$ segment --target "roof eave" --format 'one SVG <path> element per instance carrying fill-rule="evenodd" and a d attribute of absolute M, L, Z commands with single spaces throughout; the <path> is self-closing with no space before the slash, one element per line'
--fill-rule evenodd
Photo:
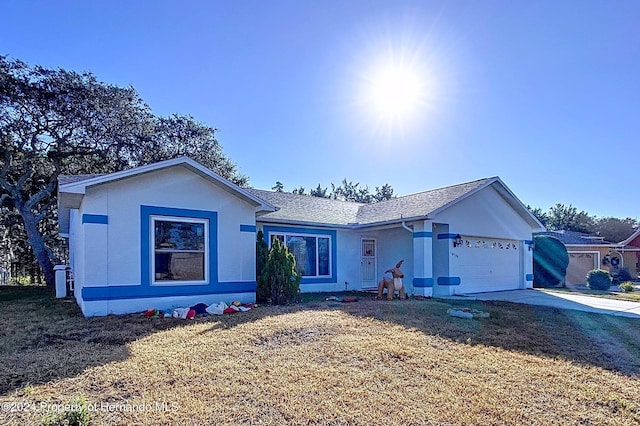
<path fill-rule="evenodd" d="M 219 184 L 226 191 L 240 197 L 254 206 L 260 212 L 272 212 L 278 209 L 268 202 L 257 197 L 223 177 L 213 172 L 204 166 L 188 157 L 179 157 L 173 159 L 167 160 L 113 173 L 59 186 L 59 193 L 81 194 L 85 194 L 87 188 L 103 184 L 110 183 L 129 178 L 134 176 L 138 176 L 171 167 L 176 166 L 184 166 L 205 179 Z"/>
<path fill-rule="evenodd" d="M 287 219 L 269 218 L 263 216 L 256 218 L 256 222 L 275 224 L 291 225 L 302 226 L 317 227 L 330 228 L 351 229 L 355 228 L 354 224 L 339 224 L 318 222 L 295 220 Z"/>
<path fill-rule="evenodd" d="M 640 228 L 634 232 L 631 236 L 624 240 L 618 243 L 618 244 L 623 245 L 627 245 L 632 241 L 639 236 L 640 236 Z"/>

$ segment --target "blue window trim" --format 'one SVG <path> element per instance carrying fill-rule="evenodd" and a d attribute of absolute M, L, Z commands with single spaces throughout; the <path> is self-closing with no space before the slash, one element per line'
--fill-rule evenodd
<path fill-rule="evenodd" d="M 153 287 L 153 293 L 161 294 L 162 292 L 155 289 L 162 287 L 176 288 L 177 287 L 209 287 L 218 284 L 217 245 L 217 212 L 209 211 L 182 209 L 141 205 L 140 209 L 141 249 L 140 259 L 141 269 L 141 283 L 143 287 Z M 151 216 L 163 216 L 181 218 L 189 218 L 208 219 L 209 223 L 208 229 L 209 231 L 208 239 L 209 243 L 208 250 L 209 271 L 204 284 L 194 284 L 172 285 L 166 284 L 152 285 L 151 264 L 151 255 L 152 255 L 150 243 L 151 230 Z M 198 294 L 197 290 L 193 290 L 194 294 Z"/>
<path fill-rule="evenodd" d="M 263 226 L 263 233 L 265 242 L 269 245 L 271 239 L 270 235 L 273 233 L 291 233 L 299 235 L 327 235 L 331 237 L 331 275 L 327 277 L 302 277 L 301 284 L 337 283 L 337 233 L 335 230 L 331 230 L 312 228 L 282 227 L 280 226 Z"/>
<path fill-rule="evenodd" d="M 94 214 L 83 214 L 82 217 L 82 224 L 88 223 L 97 224 L 108 224 L 108 216 L 106 215 Z"/>
<path fill-rule="evenodd" d="M 241 224 L 240 227 L 240 232 L 244 232 L 255 233 L 256 231 L 256 227 L 255 225 L 251 225 Z"/>

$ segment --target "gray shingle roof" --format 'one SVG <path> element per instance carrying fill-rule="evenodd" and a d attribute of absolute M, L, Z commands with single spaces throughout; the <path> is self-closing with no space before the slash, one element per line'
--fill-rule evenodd
<path fill-rule="evenodd" d="M 277 207 L 278 211 L 266 214 L 262 218 L 276 220 L 338 225 L 369 225 L 391 221 L 412 218 L 425 217 L 463 197 L 473 191 L 487 184 L 497 178 L 488 178 L 399 197 L 378 203 L 366 204 L 341 201 L 310 196 L 253 189 L 248 189 L 251 193 Z"/>
<path fill-rule="evenodd" d="M 494 178 L 488 178 L 479 180 L 432 190 L 395 198 L 390 200 L 378 203 L 364 205 L 359 210 L 357 218 L 357 222 L 363 224 L 369 224 L 389 221 L 404 218 L 412 218 L 430 215 L 437 210 L 450 204 L 476 189 L 484 185 Z"/>
<path fill-rule="evenodd" d="M 58 180 L 59 185 L 63 185 L 68 184 L 75 183 L 90 179 L 104 175 L 101 174 L 81 174 L 77 175 L 59 175 Z"/>
<path fill-rule="evenodd" d="M 562 230 L 560 231 L 548 231 L 544 232 L 536 233 L 536 235 L 546 235 L 554 237 L 560 240 L 563 244 L 568 245 L 585 245 L 589 246 L 598 245 L 611 245 L 615 243 L 610 242 L 606 241 L 601 238 L 585 233 L 578 232 L 572 231 Z"/>
<path fill-rule="evenodd" d="M 279 208 L 276 212 L 270 213 L 260 217 L 276 220 L 291 221 L 308 223 L 312 223 L 342 225 L 354 224 L 357 216 L 358 210 L 363 204 L 295 194 L 254 189 L 246 189 L 251 193 L 256 196 Z"/>

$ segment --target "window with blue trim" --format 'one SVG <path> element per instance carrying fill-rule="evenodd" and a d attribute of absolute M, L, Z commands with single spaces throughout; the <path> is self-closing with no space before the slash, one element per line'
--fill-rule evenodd
<path fill-rule="evenodd" d="M 294 255 L 296 262 L 296 269 L 298 273 L 304 277 L 329 277 L 332 275 L 331 252 L 331 237 L 326 235 L 300 234 L 276 232 L 270 233 L 271 241 L 278 239 L 281 243 L 286 245 L 290 253 Z"/>
<path fill-rule="evenodd" d="M 209 224 L 207 219 L 161 216 L 151 216 L 151 229 L 152 229 L 150 245 L 153 249 L 151 257 L 154 284 L 168 284 L 187 283 L 192 284 L 205 283 L 208 275 L 208 246 L 208 230 Z"/>

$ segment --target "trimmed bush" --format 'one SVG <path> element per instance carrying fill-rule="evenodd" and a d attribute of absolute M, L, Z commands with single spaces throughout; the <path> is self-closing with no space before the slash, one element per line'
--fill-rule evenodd
<path fill-rule="evenodd" d="M 598 269 L 590 271 L 587 275 L 587 285 L 590 289 L 597 290 L 609 290 L 612 283 L 612 278 L 610 273 L 605 270 Z"/>
<path fill-rule="evenodd" d="M 267 287 L 269 291 L 269 297 L 272 304 L 277 305 L 291 303 L 300 292 L 300 286 L 301 276 L 297 274 L 295 267 L 295 257 L 290 253 L 285 245 L 280 243 L 279 239 L 274 239 L 266 262 L 264 266 L 262 275 Z"/>
<path fill-rule="evenodd" d="M 619 287 L 623 292 L 630 292 L 634 291 L 634 285 L 631 281 L 627 281 L 620 284 Z"/>
<path fill-rule="evenodd" d="M 564 281 L 569 261 L 569 257 L 565 246 L 560 240 L 554 237 L 545 235 L 536 235 L 534 239 L 533 263 L 534 275 L 534 287 L 549 287 L 556 286 Z"/>

